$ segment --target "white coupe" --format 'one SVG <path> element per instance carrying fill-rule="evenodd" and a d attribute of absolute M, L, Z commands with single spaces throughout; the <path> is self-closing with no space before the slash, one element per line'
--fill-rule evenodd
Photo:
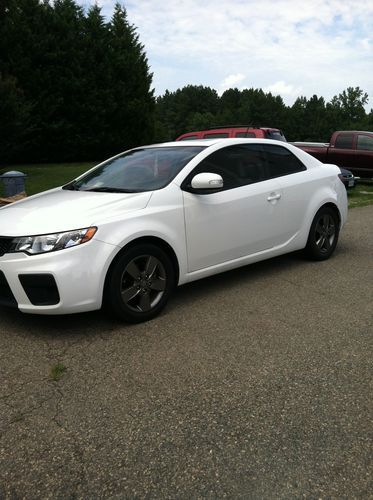
<path fill-rule="evenodd" d="M 137 148 L 120 154 L 100 164 L 67 185 L 41 193 L 0 209 L 0 304 L 17 307 L 22 313 L 61 314 L 96 310 L 106 303 L 116 315 L 129 322 L 138 322 L 151 319 L 164 308 L 175 286 L 282 254 L 302 249 L 313 259 L 322 260 L 329 258 L 335 249 L 339 233 L 347 218 L 347 199 L 339 168 L 334 165 L 326 165 L 294 146 L 276 141 L 253 139 L 217 139 L 213 140 L 166 143 Z"/>

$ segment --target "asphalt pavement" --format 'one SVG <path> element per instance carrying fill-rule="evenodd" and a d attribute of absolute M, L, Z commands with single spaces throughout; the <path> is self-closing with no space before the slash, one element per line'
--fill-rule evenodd
<path fill-rule="evenodd" d="M 295 253 L 180 287 L 163 314 L 149 323 L 133 326 L 123 324 L 99 312 L 61 317 L 32 316 L 0 308 L 0 499 L 36 498 L 51 499 L 187 498 L 310 499 L 372 498 L 372 468 L 373 206 L 352 209 L 335 254 L 329 261 L 314 263 Z"/>

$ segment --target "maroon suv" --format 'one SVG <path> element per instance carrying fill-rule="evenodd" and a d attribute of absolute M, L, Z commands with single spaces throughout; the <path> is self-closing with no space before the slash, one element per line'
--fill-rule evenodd
<path fill-rule="evenodd" d="M 186 133 L 179 136 L 175 141 L 191 140 L 224 138 L 258 138 L 279 140 L 286 142 L 286 138 L 281 130 L 276 128 L 243 126 L 222 126 L 210 128 L 205 130 Z"/>

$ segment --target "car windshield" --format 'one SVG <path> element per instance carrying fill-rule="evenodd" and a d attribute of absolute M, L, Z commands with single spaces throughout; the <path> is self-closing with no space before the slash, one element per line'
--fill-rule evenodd
<path fill-rule="evenodd" d="M 65 185 L 63 189 L 104 192 L 140 192 L 161 189 L 171 182 L 174 178 L 189 161 L 205 148 L 201 146 L 172 146 L 168 147 L 139 148 L 125 153 L 104 163 L 77 180 Z"/>

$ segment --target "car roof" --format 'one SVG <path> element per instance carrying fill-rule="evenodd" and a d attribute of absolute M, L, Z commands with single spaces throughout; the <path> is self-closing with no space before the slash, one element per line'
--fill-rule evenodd
<path fill-rule="evenodd" d="M 260 138 L 218 138 L 214 139 L 199 139 L 184 141 L 176 141 L 154 144 L 143 147 L 151 148 L 154 147 L 177 147 L 200 146 L 207 147 L 212 146 L 218 144 L 224 145 L 243 144 L 260 144 L 284 145 L 288 146 L 289 143 L 276 140 Z"/>

